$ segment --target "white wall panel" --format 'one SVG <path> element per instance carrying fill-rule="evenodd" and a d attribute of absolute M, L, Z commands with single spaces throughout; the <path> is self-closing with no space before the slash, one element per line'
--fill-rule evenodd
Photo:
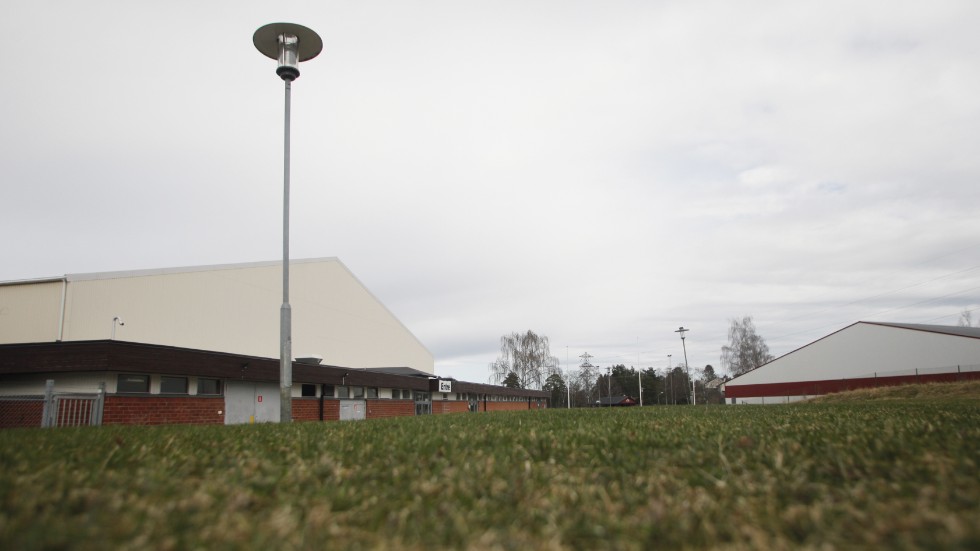
<path fill-rule="evenodd" d="M 120 316 L 126 324 L 116 328 L 116 340 L 177 346 L 274 358 L 279 356 L 279 313 L 282 300 L 280 263 L 210 267 L 206 269 L 169 270 L 70 277 L 65 312 L 65 340 L 109 339 L 113 317 Z M 353 275 L 341 262 L 333 258 L 292 262 L 290 272 L 290 302 L 292 310 L 292 356 L 319 354 L 324 364 L 357 367 L 407 366 L 430 373 L 434 372 L 434 361 L 430 352 Z"/>
<path fill-rule="evenodd" d="M 63 282 L 59 281 L 42 282 L 11 285 L 0 285 L 0 344 L 15 343 L 50 342 L 58 339 Z"/>
<path fill-rule="evenodd" d="M 777 359 L 732 381 L 732 385 L 743 385 L 826 380 L 865 377 L 914 374 L 916 369 L 952 368 L 954 372 L 957 365 L 969 365 L 980 363 L 980 339 L 860 322 L 850 326 Z"/>

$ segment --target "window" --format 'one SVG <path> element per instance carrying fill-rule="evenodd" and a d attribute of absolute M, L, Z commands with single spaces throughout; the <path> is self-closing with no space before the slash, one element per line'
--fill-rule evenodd
<path fill-rule="evenodd" d="M 392 399 L 400 399 L 401 395 L 401 391 L 398 389 L 392 389 L 392 396 L 391 394 Z"/>
<path fill-rule="evenodd" d="M 365 391 L 364 387 L 352 387 L 353 393 L 353 398 L 359 399 L 363 399 L 365 395 Z"/>
<path fill-rule="evenodd" d="M 348 398 L 349 396 L 349 387 L 343 386 L 338 386 L 337 388 L 336 386 L 337 393 L 337 397 L 340 398 Z"/>
<path fill-rule="evenodd" d="M 301 384 L 301 396 L 306 397 L 316 397 L 316 384 Z"/>
<path fill-rule="evenodd" d="M 378 388 L 376 387 L 369 387 L 367 388 L 366 397 L 369 398 L 378 398 Z"/>
<path fill-rule="evenodd" d="M 149 384 L 150 380 L 149 375 L 127 374 L 119 374 L 117 381 L 117 392 L 122 393 L 149 393 Z"/>
<path fill-rule="evenodd" d="M 331 385 L 324 384 L 322 390 L 322 397 L 334 397 L 335 393 L 335 386 Z"/>
<path fill-rule="evenodd" d="M 188 379 L 184 377 L 161 376 L 160 394 L 187 394 L 188 390 Z"/>
<path fill-rule="evenodd" d="M 197 383 L 197 395 L 221 395 L 221 388 L 220 381 L 216 379 L 198 378 Z"/>

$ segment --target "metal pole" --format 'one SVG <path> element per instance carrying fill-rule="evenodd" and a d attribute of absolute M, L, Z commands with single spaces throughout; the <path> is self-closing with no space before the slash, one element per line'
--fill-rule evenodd
<path fill-rule="evenodd" d="M 685 333 L 690 330 L 682 326 L 675 332 L 679 333 L 682 340 L 682 345 L 684 353 L 685 367 L 687 374 L 687 378 L 690 388 L 689 403 L 695 405 L 696 405 L 696 399 L 694 396 L 694 391 L 693 382 L 690 376 L 690 369 L 688 359 L 686 352 L 686 344 Z"/>
<path fill-rule="evenodd" d="M 289 303 L 289 216 L 290 194 L 290 147 L 291 79 L 284 79 L 285 85 L 284 144 L 284 191 L 283 214 L 283 262 L 282 266 L 283 280 L 283 302 L 281 307 L 280 366 L 281 377 L 280 398 L 280 423 L 291 423 L 291 388 L 292 384 L 291 361 L 291 309 Z"/>
<path fill-rule="evenodd" d="M 42 427 L 51 427 L 55 425 L 52 421 L 55 417 L 54 396 L 54 380 L 48 379 L 45 386 L 45 394 L 41 424 Z"/>
<path fill-rule="evenodd" d="M 642 372 L 639 369 L 639 361 L 638 364 L 638 375 L 639 395 L 639 399 L 640 407 L 644 406 L 643 405 L 642 392 L 642 380 L 641 376 Z"/>
<path fill-rule="evenodd" d="M 686 339 L 682 337 L 682 345 L 684 353 L 686 370 L 687 374 L 687 379 L 691 385 L 692 405 L 696 405 L 696 397 L 694 396 L 693 383 L 690 376 L 690 371 L 689 364 L 686 352 Z"/>

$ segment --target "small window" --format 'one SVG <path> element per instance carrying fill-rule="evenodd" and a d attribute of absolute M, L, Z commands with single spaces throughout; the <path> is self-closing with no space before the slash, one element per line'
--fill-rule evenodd
<path fill-rule="evenodd" d="M 184 377 L 161 376 L 160 394 L 187 394 L 188 390 L 188 379 Z"/>
<path fill-rule="evenodd" d="M 150 380 L 149 375 L 127 374 L 119 374 L 117 382 L 117 392 L 122 393 L 148 393 Z"/>
<path fill-rule="evenodd" d="M 316 397 L 316 384 L 301 384 L 301 397 Z"/>
<path fill-rule="evenodd" d="M 348 398 L 349 396 L 349 387 L 343 386 L 338 386 L 337 388 L 336 386 L 337 393 L 337 397 L 340 398 Z"/>
<path fill-rule="evenodd" d="M 400 399 L 401 395 L 401 391 L 398 389 L 392 389 L 391 394 L 392 399 Z"/>
<path fill-rule="evenodd" d="M 331 398 L 335 396 L 335 386 L 331 385 L 324 384 L 322 390 L 322 396 L 325 397 L 331 397 Z"/>
<path fill-rule="evenodd" d="M 220 381 L 216 379 L 198 378 L 197 387 L 197 395 L 221 395 L 221 388 Z"/>
<path fill-rule="evenodd" d="M 368 387 L 366 393 L 366 397 L 370 399 L 373 398 L 378 398 L 378 388 L 376 387 Z"/>
<path fill-rule="evenodd" d="M 359 398 L 363 399 L 365 395 L 365 391 L 364 387 L 353 387 L 353 398 Z"/>

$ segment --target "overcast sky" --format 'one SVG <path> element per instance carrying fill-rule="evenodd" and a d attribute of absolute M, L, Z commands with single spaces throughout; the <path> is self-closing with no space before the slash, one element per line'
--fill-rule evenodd
<path fill-rule="evenodd" d="M 689 327 L 687 352 L 693 367 L 718 366 L 730 319 L 749 314 L 777 357 L 858 320 L 955 325 L 964 309 L 980 317 L 980 1 L 840 1 L 464 1 L 160 2 L 9 2 L 0 21 L 0 178 L 0 281 L 89 272 L 275 260 L 281 258 L 282 84 L 271 61 L 254 50 L 251 33 L 267 22 L 291 21 L 313 28 L 324 40 L 324 52 L 304 65 L 293 87 L 292 258 L 337 256 L 435 355 L 437 374 L 484 382 L 503 334 L 531 329 L 548 337 L 564 367 L 588 351 L 595 363 L 662 368 L 684 357 L 676 328 Z"/>

